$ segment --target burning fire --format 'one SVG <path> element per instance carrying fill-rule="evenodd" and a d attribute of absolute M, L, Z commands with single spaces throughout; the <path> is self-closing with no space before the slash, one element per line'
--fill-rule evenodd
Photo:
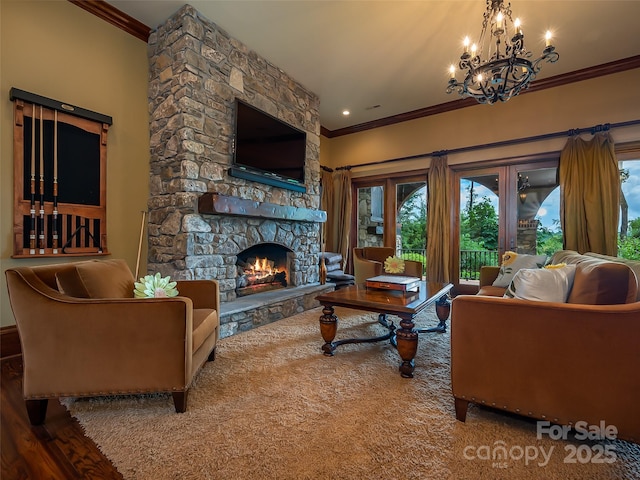
<path fill-rule="evenodd" d="M 263 291 L 287 287 L 287 269 L 286 265 L 277 265 L 277 260 L 270 260 L 269 258 L 251 257 L 241 262 L 242 273 L 237 280 L 237 290 L 238 295 L 242 296 Z"/>
<path fill-rule="evenodd" d="M 267 258 L 256 258 L 255 262 L 247 273 L 252 274 L 258 276 L 265 276 L 272 275 L 279 272 L 280 270 L 274 267 L 273 262 Z"/>

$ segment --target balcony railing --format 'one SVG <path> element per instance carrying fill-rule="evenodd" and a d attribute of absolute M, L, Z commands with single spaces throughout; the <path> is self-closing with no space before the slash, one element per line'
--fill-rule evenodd
<path fill-rule="evenodd" d="M 480 270 L 481 266 L 499 266 L 499 251 L 486 251 L 462 250 L 460 253 L 460 279 L 468 281 L 471 280 L 479 280 Z M 426 274 L 426 249 L 414 249 L 410 250 L 402 249 L 398 252 L 400 257 L 407 260 L 413 260 L 422 262 L 423 266 L 423 273 Z"/>
<path fill-rule="evenodd" d="M 423 267 L 423 276 L 426 275 L 426 249 L 399 249 L 398 255 L 402 258 L 406 260 L 411 260 L 421 262 Z"/>
<path fill-rule="evenodd" d="M 491 265 L 496 266 L 500 265 L 498 250 L 460 250 L 460 280 L 480 280 L 480 267 L 487 265 Z M 427 268 L 427 252 L 424 248 L 413 250 L 399 250 L 398 255 L 406 260 L 415 260 L 422 263 L 422 268 L 423 274 L 426 274 Z"/>
<path fill-rule="evenodd" d="M 488 251 L 460 250 L 460 280 L 479 280 L 480 270 L 481 266 L 499 266 L 499 251 Z"/>

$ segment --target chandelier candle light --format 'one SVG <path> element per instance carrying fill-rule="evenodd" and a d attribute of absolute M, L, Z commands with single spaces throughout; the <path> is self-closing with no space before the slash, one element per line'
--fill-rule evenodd
<path fill-rule="evenodd" d="M 447 93 L 457 92 L 464 97 L 471 97 L 483 104 L 492 104 L 498 101 L 504 102 L 519 94 L 522 89 L 526 89 L 542 68 L 541 62 L 555 63 L 560 57 L 551 43 L 551 32 L 547 31 L 545 38 L 546 45 L 540 57 L 534 60 L 530 60 L 532 53 L 525 48 L 523 31 L 519 19 L 512 20 L 511 3 L 504 5 L 503 0 L 487 0 L 487 9 L 485 13 L 479 43 L 470 45 L 469 36 L 464 39 L 464 50 L 459 62 L 459 67 L 466 76 L 462 82 L 457 82 L 455 65 L 451 65 Z"/>

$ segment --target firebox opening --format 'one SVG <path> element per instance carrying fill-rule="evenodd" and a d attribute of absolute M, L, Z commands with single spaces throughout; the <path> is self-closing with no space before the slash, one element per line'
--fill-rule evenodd
<path fill-rule="evenodd" d="M 292 252 L 287 247 L 272 243 L 262 243 L 249 248 L 239 253 L 236 262 L 237 270 L 236 293 L 239 297 L 286 287 L 290 282 L 290 264 L 289 259 Z"/>

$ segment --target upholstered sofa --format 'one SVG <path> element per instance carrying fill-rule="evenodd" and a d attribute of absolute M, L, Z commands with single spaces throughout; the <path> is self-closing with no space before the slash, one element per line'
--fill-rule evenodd
<path fill-rule="evenodd" d="M 574 425 L 578 422 L 599 426 L 603 423 L 616 427 L 618 438 L 640 443 L 640 416 L 637 411 L 640 400 L 640 296 L 636 272 L 640 273 L 640 263 L 607 256 L 560 251 L 553 256 L 551 263 L 576 265 L 573 284 L 566 302 L 552 302 L 504 298 L 505 288 L 491 285 L 498 274 L 498 267 L 483 268 L 479 295 L 459 295 L 452 301 L 451 338 L 451 378 L 457 420 L 465 421 L 469 402 L 479 404 L 562 425 Z"/>
<path fill-rule="evenodd" d="M 167 392 L 172 393 L 176 412 L 186 411 L 188 390 L 197 372 L 207 360 L 213 360 L 219 333 L 219 291 L 217 282 L 212 280 L 177 281 L 178 296 L 159 298 L 134 298 L 134 278 L 125 260 L 75 262 L 42 266 L 10 268 L 6 272 L 10 300 L 20 338 L 24 365 L 23 392 L 30 420 L 33 425 L 44 423 L 48 398 L 97 396 Z"/>

